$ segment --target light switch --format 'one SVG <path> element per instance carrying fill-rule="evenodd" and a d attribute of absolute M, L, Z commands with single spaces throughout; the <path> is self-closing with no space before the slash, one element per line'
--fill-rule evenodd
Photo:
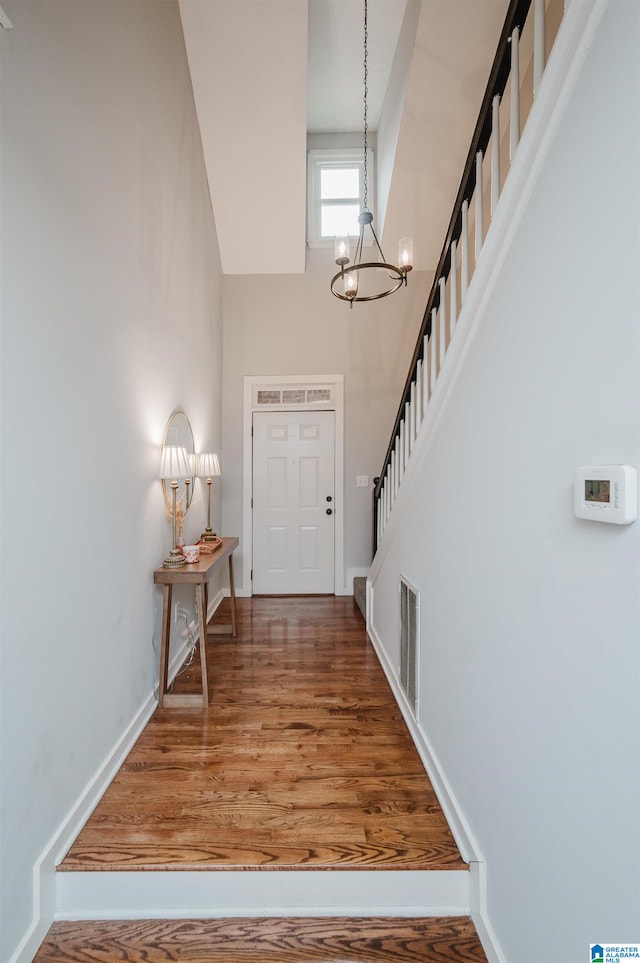
<path fill-rule="evenodd" d="M 356 478 L 356 487 L 363 488 L 368 488 L 369 484 L 369 479 L 367 475 L 357 475 Z"/>

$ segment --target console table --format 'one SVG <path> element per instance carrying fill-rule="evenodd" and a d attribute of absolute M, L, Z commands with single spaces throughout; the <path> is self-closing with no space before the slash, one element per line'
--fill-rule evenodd
<path fill-rule="evenodd" d="M 238 537 L 224 537 L 221 544 L 213 554 L 201 554 L 199 562 L 187 564 L 177 568 L 157 568 L 154 573 L 154 583 L 163 585 L 163 604 L 160 667 L 159 708 L 176 707 L 208 707 L 209 703 L 206 651 L 206 632 L 236 635 L 236 607 L 232 556 L 239 543 Z M 167 693 L 172 593 L 173 585 L 190 584 L 195 585 L 196 612 L 199 628 L 200 652 L 202 676 L 202 695 Z M 207 588 L 209 579 L 225 560 L 228 559 L 231 611 L 231 624 L 219 624 L 207 627 Z"/>

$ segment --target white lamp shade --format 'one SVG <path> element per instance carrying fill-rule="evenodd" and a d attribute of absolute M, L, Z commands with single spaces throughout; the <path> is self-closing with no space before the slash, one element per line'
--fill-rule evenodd
<path fill-rule="evenodd" d="M 190 477 L 192 473 L 189 464 L 189 456 L 184 446 L 165 446 L 162 450 L 160 473 L 160 477 L 166 480 L 182 479 Z"/>
<path fill-rule="evenodd" d="M 208 452 L 200 453 L 198 464 L 198 473 L 199 477 L 212 477 L 221 475 L 219 460 L 216 453 Z"/>

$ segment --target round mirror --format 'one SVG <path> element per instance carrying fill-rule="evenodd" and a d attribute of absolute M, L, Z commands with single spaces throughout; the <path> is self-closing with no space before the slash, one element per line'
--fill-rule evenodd
<path fill-rule="evenodd" d="M 184 411 L 176 409 L 170 417 L 166 426 L 163 441 L 163 446 L 183 446 L 190 458 L 193 472 L 194 438 L 190 422 Z M 182 506 L 185 516 L 188 509 L 190 500 L 194 490 L 194 473 L 187 479 L 178 479 L 178 489 L 176 493 L 176 500 L 182 499 Z M 171 496 L 170 483 L 162 478 L 162 486 L 167 507 L 171 507 Z"/>

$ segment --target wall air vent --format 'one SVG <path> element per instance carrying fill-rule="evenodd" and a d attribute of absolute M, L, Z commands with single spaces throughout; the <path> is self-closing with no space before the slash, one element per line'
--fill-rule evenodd
<path fill-rule="evenodd" d="M 400 588 L 401 622 L 400 655 L 400 683 L 416 720 L 418 716 L 418 657 L 419 595 L 416 589 L 401 576 Z"/>

